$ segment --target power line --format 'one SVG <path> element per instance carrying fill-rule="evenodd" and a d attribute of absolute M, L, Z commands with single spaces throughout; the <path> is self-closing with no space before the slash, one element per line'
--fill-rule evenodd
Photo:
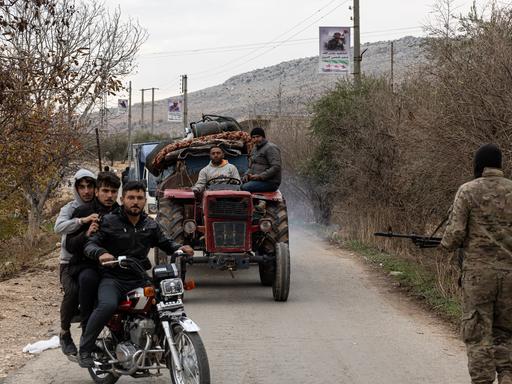
<path fill-rule="evenodd" d="M 175 50 L 156 52 L 140 55 L 146 59 L 157 59 L 176 56 L 198 55 L 216 53 L 226 53 L 247 50 L 254 48 L 256 46 L 259 48 L 264 48 L 274 44 L 301 44 L 306 42 L 317 41 L 319 37 L 310 37 L 312 38 L 292 39 L 286 40 L 255 43 L 236 45 L 214 47 L 202 49 L 180 50 Z M 407 27 L 387 29 L 362 32 L 361 35 L 368 35 L 377 33 L 399 31 L 424 29 L 422 26 L 410 26 L 412 27 Z"/>
<path fill-rule="evenodd" d="M 305 22 L 310 19 L 333 3 L 335 1 L 331 1 L 321 8 L 286 31 L 282 33 L 272 40 L 269 44 L 276 44 L 276 41 L 285 35 L 286 35 Z M 259 47 L 246 54 L 232 60 L 230 62 L 220 66 L 216 69 L 224 68 L 227 64 L 232 64 L 239 61 L 244 59 L 259 51 L 265 47 Z M 331 13 L 342 5 L 346 3 L 351 0 L 345 0 L 340 4 L 315 21 L 311 24 L 308 24 L 308 27 L 326 16 Z M 197 72 L 191 75 L 199 75 L 205 73 L 211 74 L 211 69 L 208 70 Z M 293 36 L 289 38 L 283 41 L 285 42 L 291 40 Z M 297 33 L 293 33 L 296 35 L 304 30 L 302 30 Z M 278 43 L 277 42 L 278 46 L 282 44 Z M 256 56 L 259 57 L 260 55 Z M 241 63 L 244 64 L 245 62 Z"/>
<path fill-rule="evenodd" d="M 145 57 L 147 59 L 156 59 L 164 57 L 174 56 L 193 55 L 215 53 L 221 53 L 230 52 L 253 49 L 254 47 L 263 48 L 272 44 L 279 43 L 284 43 L 285 40 L 280 41 L 274 41 L 255 43 L 240 45 L 224 46 L 201 49 L 185 50 L 162 51 L 162 52 L 145 55 L 140 55 Z M 289 41 L 295 43 L 297 42 L 302 43 L 302 42 L 314 40 L 316 38 L 306 38 L 302 39 L 294 39 Z"/>
<path fill-rule="evenodd" d="M 283 43 L 276 43 L 276 44 L 257 55 L 253 57 L 251 57 L 244 61 L 238 64 L 234 65 L 218 67 L 220 70 L 212 73 L 210 70 L 196 73 L 196 75 L 202 73 L 207 72 L 207 74 L 202 76 L 198 76 L 195 78 L 200 78 L 213 75 L 219 74 L 239 67 L 264 55 L 278 47 Z M 345 4 L 351 0 L 345 0 L 334 8 L 332 9 L 322 16 L 295 33 L 297 35 L 318 22 L 331 13 L 340 7 Z M 290 41 L 293 36 L 283 41 L 284 43 Z M 244 57 L 248 57 L 252 55 L 250 53 Z M 229 62 L 233 64 L 233 61 Z M 224 67 L 226 69 L 221 69 Z"/>

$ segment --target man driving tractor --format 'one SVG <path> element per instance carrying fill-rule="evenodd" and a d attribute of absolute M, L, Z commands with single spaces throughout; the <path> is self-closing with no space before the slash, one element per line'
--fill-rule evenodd
<path fill-rule="evenodd" d="M 231 179 L 240 180 L 240 176 L 236 167 L 228 162 L 224 157 L 224 150 L 218 146 L 213 146 L 210 150 L 210 163 L 200 171 L 197 182 L 192 189 L 195 195 L 201 194 L 205 189 L 207 184 L 214 179 L 218 178 L 221 179 Z"/>

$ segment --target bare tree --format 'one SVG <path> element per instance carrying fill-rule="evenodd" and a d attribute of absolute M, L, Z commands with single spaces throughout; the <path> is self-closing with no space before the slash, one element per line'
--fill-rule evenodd
<path fill-rule="evenodd" d="M 114 94 L 122 88 L 121 78 L 130 73 L 134 66 L 134 57 L 147 35 L 143 28 L 133 21 L 122 22 L 119 8 L 111 13 L 98 1 L 53 0 L 41 1 L 20 0 L 0 4 L 0 19 L 2 23 L 3 33 L 0 37 L 0 73 L 7 75 L 0 80 L 0 120 L 4 131 L 0 141 L 0 151 L 6 154 L 0 161 L 0 175 L 10 181 L 0 189 L 0 198 L 8 199 L 11 193 L 22 192 L 29 206 L 29 225 L 28 238 L 33 241 L 37 233 L 45 202 L 61 181 L 67 166 L 83 149 L 82 136 L 87 130 L 86 122 L 97 101 L 105 94 Z"/>

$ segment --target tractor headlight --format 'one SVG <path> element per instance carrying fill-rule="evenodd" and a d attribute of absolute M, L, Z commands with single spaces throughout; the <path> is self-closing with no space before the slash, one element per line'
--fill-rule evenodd
<path fill-rule="evenodd" d="M 148 204 L 148 210 L 150 214 L 156 214 L 157 212 L 157 205 L 155 204 Z"/>
<path fill-rule="evenodd" d="M 197 227 L 195 221 L 191 220 L 189 220 L 184 223 L 184 232 L 190 235 L 191 234 L 192 234 L 196 231 Z"/>
<path fill-rule="evenodd" d="M 272 222 L 268 219 L 262 219 L 259 224 L 261 232 L 270 232 L 272 228 Z"/>
<path fill-rule="evenodd" d="M 166 279 L 161 281 L 160 286 L 162 295 L 167 297 L 168 296 L 174 296 L 183 294 L 184 290 L 183 283 L 181 279 L 179 278 L 173 278 L 171 279 Z"/>

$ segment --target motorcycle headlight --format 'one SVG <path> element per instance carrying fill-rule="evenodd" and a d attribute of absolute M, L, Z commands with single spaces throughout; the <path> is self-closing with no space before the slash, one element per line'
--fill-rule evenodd
<path fill-rule="evenodd" d="M 150 214 L 156 214 L 157 212 L 157 205 L 155 204 L 148 204 L 148 210 Z"/>
<path fill-rule="evenodd" d="M 263 232 L 270 232 L 272 228 L 272 223 L 270 220 L 266 219 L 262 219 L 260 222 L 260 230 Z"/>
<path fill-rule="evenodd" d="M 183 294 L 184 290 L 183 284 L 181 279 L 179 278 L 174 278 L 172 279 L 168 279 L 162 280 L 160 284 L 161 292 L 163 296 L 172 296 L 179 295 Z"/>

